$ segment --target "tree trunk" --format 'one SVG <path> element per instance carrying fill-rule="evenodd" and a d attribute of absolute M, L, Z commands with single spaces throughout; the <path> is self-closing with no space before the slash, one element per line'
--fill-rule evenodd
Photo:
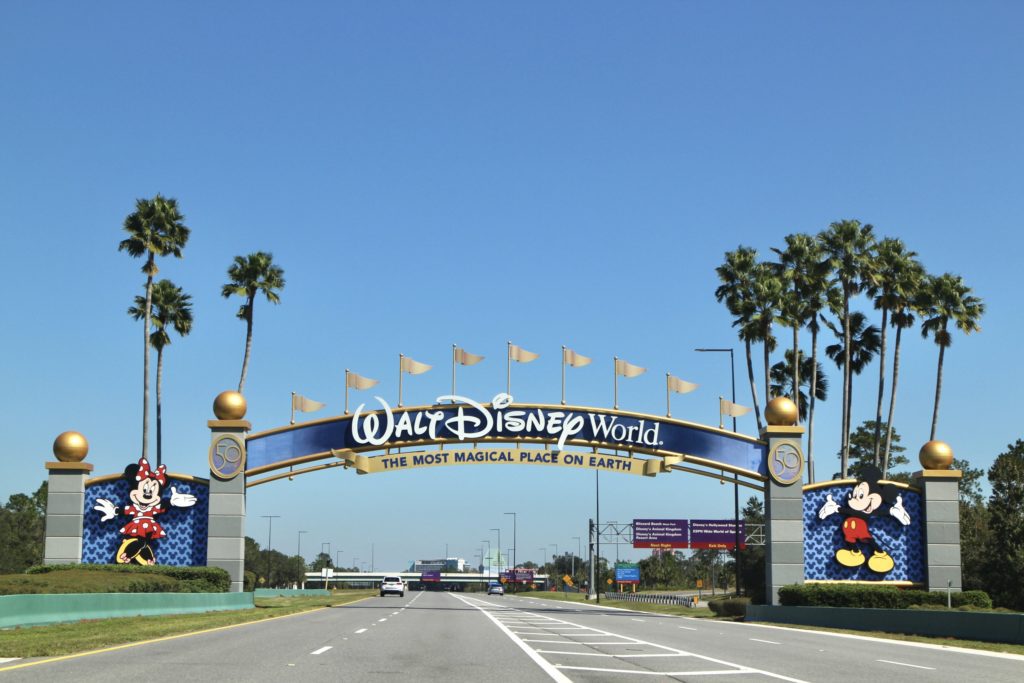
<path fill-rule="evenodd" d="M 817 323 L 812 329 L 811 380 L 810 387 L 808 421 L 808 447 L 807 451 L 808 469 L 808 483 L 814 483 L 815 479 L 814 470 L 813 452 L 814 418 L 814 412 L 816 400 L 817 376 Z"/>
<path fill-rule="evenodd" d="M 248 297 L 246 308 L 246 315 L 247 331 L 245 349 L 241 375 L 238 390 L 239 393 L 243 393 L 251 350 L 253 323 L 253 312 L 255 295 L 253 294 Z"/>
<path fill-rule="evenodd" d="M 744 340 L 745 346 L 748 374 L 752 395 L 756 420 L 758 428 L 758 432 L 762 431 L 763 426 L 756 389 L 752 360 L 751 345 L 749 340 Z"/>
<path fill-rule="evenodd" d="M 163 347 L 158 348 L 158 356 L 156 386 L 156 463 L 158 468 L 162 463 L 162 420 L 161 416 L 162 396 L 162 361 Z"/>
<path fill-rule="evenodd" d="M 144 387 L 143 410 L 142 446 L 141 457 L 148 458 L 149 397 L 150 335 L 153 276 L 152 271 L 154 259 L 151 251 L 146 267 L 147 273 L 144 327 Z"/>
<path fill-rule="evenodd" d="M 881 418 L 884 393 L 884 375 L 887 332 L 888 314 L 888 309 L 883 306 L 882 313 L 881 344 L 879 358 L 879 380 L 876 412 L 874 442 L 874 458 L 873 462 L 876 467 L 880 466 L 881 426 Z"/>
<path fill-rule="evenodd" d="M 770 350 L 769 342 L 771 335 L 770 327 L 766 332 L 763 342 L 764 370 L 764 376 L 766 395 L 765 399 L 767 408 L 767 404 L 771 399 L 770 370 Z"/>
<path fill-rule="evenodd" d="M 794 404 L 796 405 L 797 421 L 799 425 L 800 407 L 799 383 L 800 375 L 800 356 L 798 343 L 799 343 L 798 335 L 799 329 L 798 325 L 794 323 L 793 332 L 793 386 L 792 393 Z"/>
<path fill-rule="evenodd" d="M 851 337 L 849 307 L 850 292 L 848 286 L 844 284 L 843 320 L 844 334 L 843 397 L 842 421 L 842 435 L 841 442 L 842 446 L 841 457 L 841 478 L 846 479 L 848 474 L 850 409 L 850 388 L 851 374 L 850 370 L 851 350 Z"/>
<path fill-rule="evenodd" d="M 887 476 L 888 470 L 893 430 L 893 426 L 895 403 L 898 383 L 902 327 L 897 326 L 896 336 L 894 349 L 892 386 L 890 394 L 890 401 L 887 422 L 886 436 L 882 470 L 883 476 Z"/>
<path fill-rule="evenodd" d="M 940 344 L 937 374 L 935 397 L 931 429 L 929 440 L 935 440 L 937 425 L 939 406 L 941 394 L 943 373 L 943 366 L 945 346 Z M 943 333 L 946 331 L 944 326 Z"/>

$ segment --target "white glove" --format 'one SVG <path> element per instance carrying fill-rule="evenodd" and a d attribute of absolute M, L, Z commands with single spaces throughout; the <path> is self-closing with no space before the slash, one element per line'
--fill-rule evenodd
<path fill-rule="evenodd" d="M 911 522 L 910 516 L 904 508 L 902 502 L 902 496 L 898 495 L 895 504 L 892 505 L 889 513 L 904 525 L 909 525 Z"/>
<path fill-rule="evenodd" d="M 110 501 L 106 499 L 97 499 L 96 504 L 93 509 L 94 510 L 102 513 L 100 521 L 103 522 L 113 519 L 116 514 L 117 510 L 116 506 Z"/>
<path fill-rule="evenodd" d="M 839 511 L 839 505 L 833 499 L 831 494 L 827 494 L 827 499 L 819 511 L 818 515 L 819 519 L 823 519 Z"/>
<path fill-rule="evenodd" d="M 176 507 L 192 507 L 196 502 L 196 497 L 190 494 L 179 493 L 176 491 L 176 487 L 171 487 L 171 492 L 170 505 Z"/>

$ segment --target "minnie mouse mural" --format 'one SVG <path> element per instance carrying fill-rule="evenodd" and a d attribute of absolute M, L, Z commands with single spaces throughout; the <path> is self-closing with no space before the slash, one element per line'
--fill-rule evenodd
<path fill-rule="evenodd" d="M 100 522 L 109 521 L 120 513 L 132 518 L 119 530 L 124 539 L 115 555 L 116 563 L 127 564 L 133 561 L 143 565 L 152 565 L 157 563 L 152 543 L 166 536 L 166 532 L 154 518 L 167 511 L 170 507 L 192 507 L 197 502 L 194 495 L 178 493 L 175 487 L 170 488 L 171 495 L 166 501 L 161 497 L 167 485 L 166 466 L 161 465 L 155 469 L 151 468 L 145 457 L 125 468 L 124 477 L 131 487 L 128 497 L 131 502 L 121 510 L 108 499 L 97 499 L 94 510 L 101 513 Z"/>

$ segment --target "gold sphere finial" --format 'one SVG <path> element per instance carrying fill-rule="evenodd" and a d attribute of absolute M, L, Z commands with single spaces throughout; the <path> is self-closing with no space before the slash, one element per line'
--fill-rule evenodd
<path fill-rule="evenodd" d="M 798 412 L 796 404 L 790 399 L 786 397 L 777 397 L 772 399 L 766 404 L 765 415 L 768 424 L 774 426 L 791 426 L 797 424 Z"/>
<path fill-rule="evenodd" d="M 66 431 L 57 436 L 53 444 L 53 452 L 58 461 L 63 462 L 79 462 L 85 459 L 88 452 L 89 446 L 88 442 L 84 436 L 80 433 L 75 431 Z"/>
<path fill-rule="evenodd" d="M 243 395 L 236 391 L 223 391 L 215 398 L 213 406 L 214 413 L 217 418 L 223 420 L 239 420 L 244 418 L 247 408 L 247 404 Z"/>
<path fill-rule="evenodd" d="M 954 456 L 952 448 L 945 442 L 937 440 L 933 440 L 924 444 L 919 451 L 919 459 L 923 468 L 933 470 L 941 470 L 950 469 Z"/>

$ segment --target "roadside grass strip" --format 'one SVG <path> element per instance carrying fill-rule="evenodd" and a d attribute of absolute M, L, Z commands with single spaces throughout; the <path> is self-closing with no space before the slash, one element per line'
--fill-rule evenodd
<path fill-rule="evenodd" d="M 452 596 L 482 612 L 526 652 L 555 680 L 570 680 L 564 677 L 570 672 L 609 674 L 625 677 L 636 675 L 649 676 L 672 676 L 753 675 L 800 683 L 804 681 L 771 672 L 722 660 L 557 618 L 503 605 L 499 606 L 485 600 Z M 511 629 L 524 622 L 529 623 L 531 629 L 542 629 L 542 633 L 515 631 Z M 589 666 L 588 661 L 599 659 L 608 663 L 604 666 Z M 558 648 L 536 648 L 538 644 L 561 646 Z M 541 635 L 545 638 L 520 638 L 524 635 Z M 566 646 L 583 646 L 579 651 Z M 614 651 L 598 650 L 611 647 Z M 630 651 L 621 651 L 624 646 Z"/>

